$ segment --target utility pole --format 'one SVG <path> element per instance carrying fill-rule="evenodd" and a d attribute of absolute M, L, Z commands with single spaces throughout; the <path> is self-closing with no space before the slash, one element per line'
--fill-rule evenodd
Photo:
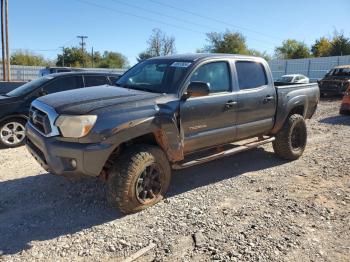
<path fill-rule="evenodd" d="M 62 50 L 62 67 L 66 66 L 65 65 L 64 57 L 65 51 L 64 49 L 66 48 L 63 46 L 59 48 L 63 49 Z"/>
<path fill-rule="evenodd" d="M 10 59 L 9 46 L 9 42 L 8 25 L 8 0 L 5 0 L 5 17 L 6 39 L 6 46 L 7 70 L 7 81 L 11 81 Z"/>
<path fill-rule="evenodd" d="M 89 36 L 78 36 L 76 37 L 81 39 L 81 40 L 80 44 L 82 52 L 84 52 L 85 45 L 86 43 L 85 44 L 85 39 L 89 38 L 87 37 Z"/>
<path fill-rule="evenodd" d="M 81 39 L 80 46 L 81 44 L 81 50 L 84 55 L 85 48 L 85 44 L 86 44 L 84 40 L 88 38 L 87 36 L 78 36 L 76 37 Z M 83 67 L 85 67 L 84 60 L 83 61 Z"/>
<path fill-rule="evenodd" d="M 92 60 L 92 68 L 94 68 L 94 50 L 92 46 L 91 56 Z"/>
<path fill-rule="evenodd" d="M 4 23 L 4 10 L 5 12 L 4 4 L 4 0 L 1 0 L 1 31 L 2 49 L 2 65 L 3 77 L 3 81 L 6 81 L 6 68 L 7 62 L 6 64 L 5 49 L 5 42 L 4 37 L 5 39 L 4 32 L 5 34 Z"/>

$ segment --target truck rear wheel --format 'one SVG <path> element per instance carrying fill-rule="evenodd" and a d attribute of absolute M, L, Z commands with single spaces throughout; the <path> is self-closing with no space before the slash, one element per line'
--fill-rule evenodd
<path fill-rule="evenodd" d="M 291 160 L 295 160 L 299 158 L 303 153 L 305 149 L 307 141 L 307 130 L 305 122 L 303 117 L 297 114 L 293 114 L 285 121 L 284 125 L 280 131 L 276 134 L 276 139 L 273 143 L 273 148 L 275 153 L 279 156 L 284 159 Z"/>
<path fill-rule="evenodd" d="M 107 198 L 109 203 L 114 207 L 118 208 L 121 212 L 126 214 L 140 211 L 148 207 L 153 205 L 162 200 L 169 186 L 171 178 L 171 169 L 166 156 L 162 150 L 158 147 L 144 145 L 146 146 L 137 146 L 126 152 L 117 160 L 109 174 L 107 182 Z"/>

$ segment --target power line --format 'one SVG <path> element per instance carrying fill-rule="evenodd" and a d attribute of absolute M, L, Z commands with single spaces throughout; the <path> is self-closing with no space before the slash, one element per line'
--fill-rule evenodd
<path fill-rule="evenodd" d="M 206 26 L 202 24 L 197 23 L 187 20 L 177 17 L 169 15 L 167 15 L 163 13 L 148 9 L 135 5 L 123 2 L 124 1 L 116 0 L 110 0 L 112 1 L 122 5 L 127 6 L 141 10 L 151 13 L 161 16 L 177 20 L 177 21 L 181 21 L 186 23 L 208 29 L 209 28 L 216 30 L 218 29 L 211 26 Z M 259 42 L 261 43 L 262 42 L 271 45 L 271 44 L 275 45 L 277 43 L 273 42 L 274 43 L 267 41 L 250 37 L 249 38 L 250 40 L 254 40 Z M 202 32 L 202 34 L 207 34 L 203 32 Z"/>
<path fill-rule="evenodd" d="M 159 12 L 145 8 L 135 5 L 121 1 L 117 0 L 110 0 L 118 4 L 122 5 L 127 6 L 141 10 L 151 13 L 161 16 L 176 20 L 176 21 L 180 21 L 185 23 L 190 24 L 204 28 L 211 28 L 215 30 L 219 29 L 217 28 L 216 28 L 197 23 L 187 20 L 177 17 L 169 15 Z"/>
<path fill-rule="evenodd" d="M 55 51 L 60 50 L 60 48 L 52 49 L 36 49 L 20 48 L 13 48 L 9 50 L 14 51 L 24 51 L 39 52 L 51 52 Z M 2 49 L 1 47 L 0 49 Z"/>
<path fill-rule="evenodd" d="M 163 25 L 167 25 L 176 28 L 183 30 L 184 30 L 197 33 L 205 36 L 208 34 L 205 32 L 191 29 L 186 27 L 175 25 L 174 24 L 163 21 L 156 19 L 138 15 L 120 10 L 101 5 L 84 0 L 75 0 L 81 3 L 95 7 L 102 9 L 108 10 L 108 11 L 126 15 L 153 22 L 159 23 Z M 263 40 L 250 37 L 249 38 L 250 40 L 254 40 L 258 42 L 263 45 L 265 45 L 261 43 L 266 43 L 265 46 L 267 47 L 271 47 L 271 44 L 275 45 L 277 43 L 273 43 L 269 42 Z"/>
<path fill-rule="evenodd" d="M 88 1 L 82 0 L 75 0 L 77 1 L 84 4 L 107 10 L 111 12 L 122 14 L 129 16 L 136 17 L 140 19 L 158 23 L 158 24 L 167 25 L 175 28 L 192 32 L 202 34 L 206 34 L 203 32 L 199 31 L 184 27 L 173 24 L 159 20 L 131 13 L 125 11 L 119 10 L 105 6 L 94 3 Z"/>
<path fill-rule="evenodd" d="M 266 37 L 276 39 L 281 40 L 283 39 L 273 36 L 260 32 L 244 27 L 232 24 L 222 20 L 217 19 L 213 17 L 206 16 L 181 8 L 155 0 L 147 0 L 149 1 L 157 4 L 163 6 L 179 11 L 196 16 L 201 18 L 204 19 L 210 20 L 219 23 L 224 24 L 228 26 L 237 28 L 241 30 L 250 32 L 261 35 Z"/>

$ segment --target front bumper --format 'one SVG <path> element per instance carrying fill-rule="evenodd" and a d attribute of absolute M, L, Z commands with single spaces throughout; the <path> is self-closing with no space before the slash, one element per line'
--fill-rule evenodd
<path fill-rule="evenodd" d="M 98 176 L 102 170 L 108 158 L 114 149 L 112 145 L 100 143 L 94 144 L 87 144 L 61 141 L 58 137 L 45 137 L 38 132 L 29 122 L 26 127 L 26 133 L 27 141 L 26 145 L 28 150 L 44 169 L 55 174 L 71 176 L 72 175 L 81 175 Z M 73 159 L 76 164 L 71 164 Z"/>

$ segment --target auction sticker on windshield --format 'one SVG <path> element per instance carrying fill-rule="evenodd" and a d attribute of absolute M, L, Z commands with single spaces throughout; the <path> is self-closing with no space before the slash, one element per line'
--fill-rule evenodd
<path fill-rule="evenodd" d="M 171 64 L 171 67 L 181 67 L 186 68 L 190 66 L 191 64 L 191 62 L 175 62 Z"/>

